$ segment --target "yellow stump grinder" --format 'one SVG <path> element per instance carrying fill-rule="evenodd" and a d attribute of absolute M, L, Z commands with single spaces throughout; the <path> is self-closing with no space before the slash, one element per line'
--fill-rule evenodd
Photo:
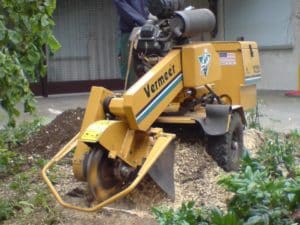
<path fill-rule="evenodd" d="M 174 197 L 173 165 L 174 161 L 174 142 L 175 134 L 164 132 L 163 127 L 169 124 L 198 126 L 204 137 L 206 144 L 206 150 L 225 171 L 235 170 L 239 169 L 239 161 L 243 152 L 243 131 L 245 124 L 244 110 L 256 107 L 256 83 L 261 77 L 261 73 L 257 43 L 247 41 L 237 42 L 194 42 L 189 39 L 201 33 L 212 31 L 216 21 L 212 12 L 207 9 L 196 9 L 177 11 L 179 6 L 175 4 L 165 8 L 155 7 L 149 8 L 151 13 L 159 18 L 155 20 L 150 20 L 143 26 L 134 30 L 131 36 L 132 50 L 131 54 L 136 74 L 142 75 L 131 87 L 122 94 L 117 94 L 102 87 L 92 87 L 82 124 L 80 132 L 48 162 L 42 171 L 42 175 L 58 202 L 66 207 L 89 212 L 95 211 L 125 196 L 135 188 L 147 173 L 151 176 L 156 183 L 170 196 Z M 73 164 L 74 177 L 81 181 L 86 181 L 90 192 L 98 203 L 91 208 L 84 208 L 65 202 L 60 196 L 47 176 L 47 170 L 74 149 Z"/>

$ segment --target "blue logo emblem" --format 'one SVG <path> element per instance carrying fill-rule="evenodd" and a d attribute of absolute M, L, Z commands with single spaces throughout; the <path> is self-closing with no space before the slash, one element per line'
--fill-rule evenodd
<path fill-rule="evenodd" d="M 205 50 L 204 48 L 204 52 L 203 55 L 199 56 L 200 68 L 202 74 L 204 74 L 205 78 L 208 74 L 208 72 L 210 64 L 211 59 L 211 55 L 206 48 Z"/>

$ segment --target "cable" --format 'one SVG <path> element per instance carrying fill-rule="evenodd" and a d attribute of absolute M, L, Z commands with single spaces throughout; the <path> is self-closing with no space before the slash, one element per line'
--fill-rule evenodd
<path fill-rule="evenodd" d="M 128 80 L 131 67 L 132 61 L 132 55 L 134 42 L 133 39 L 130 43 L 130 47 L 128 59 L 127 68 L 124 87 L 124 93 L 127 90 Z"/>

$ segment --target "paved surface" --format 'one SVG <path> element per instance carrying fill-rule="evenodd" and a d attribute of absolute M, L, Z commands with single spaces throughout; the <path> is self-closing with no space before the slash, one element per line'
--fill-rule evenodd
<path fill-rule="evenodd" d="M 281 91 L 259 91 L 258 93 L 259 111 L 261 115 L 260 117 L 260 121 L 263 127 L 285 132 L 292 129 L 296 129 L 300 131 L 300 97 L 294 97 L 284 96 L 285 92 Z"/>
<path fill-rule="evenodd" d="M 36 98 L 37 102 L 37 109 L 36 114 L 44 119 L 48 122 L 55 118 L 58 115 L 64 111 L 70 109 L 74 109 L 78 107 L 85 108 L 87 103 L 88 97 L 88 93 L 81 93 L 79 94 L 74 94 L 56 95 L 52 95 L 46 98 L 42 97 L 38 97 Z M 0 106 L 0 126 L 5 124 L 5 119 L 7 122 L 7 118 Z M 33 117 L 26 113 L 22 113 L 20 117 L 16 120 L 19 122 L 25 120 L 31 119 Z M 18 107 L 21 112 L 23 111 L 23 108 L 20 104 Z"/>
<path fill-rule="evenodd" d="M 288 97 L 284 95 L 284 92 L 280 91 L 258 91 L 259 113 L 261 114 L 260 121 L 263 127 L 268 128 L 274 129 L 280 131 L 287 131 L 291 129 L 296 129 L 300 130 L 300 97 Z M 56 117 L 60 113 L 68 109 L 74 109 L 78 107 L 84 108 L 86 105 L 88 97 L 88 93 L 84 93 L 80 94 L 60 95 L 48 96 L 48 98 L 38 97 L 37 100 L 37 115 L 44 117 L 49 121 Z M 0 110 L 0 124 L 4 125 L 5 121 L 4 112 Z M 26 120 L 30 118 L 30 116 L 26 114 L 22 114 L 18 121 Z M 22 106 L 18 108 L 22 110 Z"/>

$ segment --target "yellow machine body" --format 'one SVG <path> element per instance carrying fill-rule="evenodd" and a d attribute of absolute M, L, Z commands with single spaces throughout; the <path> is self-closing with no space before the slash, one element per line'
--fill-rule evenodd
<path fill-rule="evenodd" d="M 90 96 L 89 97 L 84 116 L 80 131 L 81 136 L 85 131 L 89 125 L 98 120 L 103 120 L 105 117 L 105 113 L 103 109 L 102 105 L 106 97 L 114 95 L 113 94 L 113 92 L 101 87 L 92 87 Z M 75 177 L 79 180 L 83 180 L 85 179 L 83 174 L 82 167 L 82 163 L 84 159 L 84 155 L 88 152 L 90 148 L 83 142 L 78 142 L 73 161 L 73 170 Z"/>
<path fill-rule="evenodd" d="M 181 61 L 181 51 L 176 49 L 177 50 L 173 50 L 140 79 L 123 95 L 123 104 L 124 112 L 130 128 L 132 129 L 146 131 L 153 123 L 157 119 L 157 115 L 160 115 L 169 104 L 179 93 L 183 87 L 183 79 Z"/>
<path fill-rule="evenodd" d="M 212 42 L 208 43 L 196 43 L 175 47 L 122 95 L 118 95 L 102 87 L 93 87 L 88 102 L 80 133 L 53 158 L 43 169 L 43 176 L 58 201 L 64 206 L 88 212 L 97 210 L 129 193 L 141 180 L 167 148 L 176 136 L 172 134 L 164 133 L 162 129 L 152 127 L 155 122 L 165 123 L 186 124 L 200 123 L 204 130 L 211 135 L 218 135 L 228 132 L 231 110 L 236 111 L 241 114 L 244 123 L 243 109 L 255 108 L 256 104 L 256 81 L 260 79 L 261 74 L 257 46 L 255 42 Z M 117 160 L 138 171 L 134 180 L 118 192 L 113 194 L 106 199 L 100 199 L 98 204 L 92 208 L 82 208 L 65 203 L 61 198 L 48 178 L 46 173 L 48 169 L 76 146 L 73 161 L 73 169 L 75 177 L 79 180 L 87 180 L 84 170 L 84 159 L 95 145 L 101 146 L 108 155 L 108 160 Z M 214 122 L 214 109 L 202 107 L 200 103 L 193 108 L 194 112 L 187 112 L 182 115 L 168 115 L 169 112 L 180 112 L 183 103 L 198 96 L 205 96 L 210 92 L 215 92 L 218 96 L 227 95 L 230 99 L 232 106 L 224 107 L 223 114 L 220 118 L 222 122 Z M 111 120 L 106 114 L 114 115 Z M 88 182 L 95 183 L 94 179 Z"/>
<path fill-rule="evenodd" d="M 219 54 L 221 71 L 222 71 L 222 76 L 220 80 L 215 83 L 215 90 L 218 95 L 226 94 L 230 96 L 232 100 L 232 104 L 242 105 L 245 110 L 253 108 L 256 106 L 256 84 L 261 78 L 261 70 L 257 45 L 255 42 L 214 42 L 213 44 L 216 50 Z"/>

